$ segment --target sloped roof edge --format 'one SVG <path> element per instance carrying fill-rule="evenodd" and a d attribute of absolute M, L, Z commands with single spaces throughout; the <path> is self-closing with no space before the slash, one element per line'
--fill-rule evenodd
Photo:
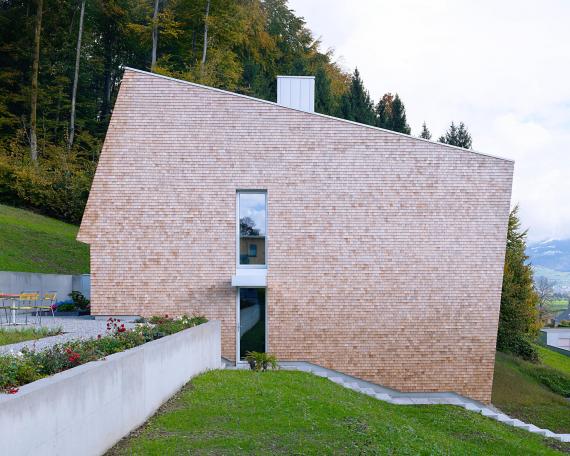
<path fill-rule="evenodd" d="M 315 112 L 309 112 L 281 105 L 274 102 L 253 97 L 246 95 L 233 92 L 171 77 L 134 68 L 126 66 L 123 69 L 150 76 L 160 78 L 183 84 L 189 85 L 234 96 L 239 97 L 285 109 L 330 119 L 355 125 L 361 127 L 382 131 L 391 134 L 413 139 L 419 141 L 436 144 L 460 151 L 466 153 L 470 153 L 482 156 L 514 163 L 514 160 L 490 154 L 462 148 L 455 146 L 425 139 L 386 129 L 328 115 Z"/>

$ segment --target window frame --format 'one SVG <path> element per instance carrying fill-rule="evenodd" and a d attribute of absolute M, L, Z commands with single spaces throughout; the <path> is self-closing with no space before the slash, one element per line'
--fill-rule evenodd
<path fill-rule="evenodd" d="M 267 269 L 268 257 L 268 203 L 268 194 L 267 190 L 261 189 L 238 189 L 236 192 L 236 269 Z M 241 241 L 240 233 L 240 195 L 247 193 L 256 193 L 264 195 L 265 211 L 265 224 L 264 228 L 265 236 L 265 264 L 262 265 L 258 264 L 240 264 L 240 239 Z"/>

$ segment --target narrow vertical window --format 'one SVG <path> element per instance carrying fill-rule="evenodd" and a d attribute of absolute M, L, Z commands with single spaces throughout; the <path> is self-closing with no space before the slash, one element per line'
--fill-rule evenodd
<path fill-rule="evenodd" d="M 238 208 L 239 218 L 238 222 L 239 240 L 239 265 L 257 267 L 265 267 L 266 263 L 266 193 L 255 191 L 242 191 L 238 193 Z"/>

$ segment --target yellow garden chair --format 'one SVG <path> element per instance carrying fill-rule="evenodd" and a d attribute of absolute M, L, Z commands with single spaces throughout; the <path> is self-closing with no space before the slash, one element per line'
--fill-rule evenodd
<path fill-rule="evenodd" d="M 44 293 L 44 296 L 42 300 L 43 304 L 34 306 L 36 310 L 36 315 L 38 318 L 40 326 L 41 324 L 41 320 L 42 312 L 47 311 L 51 312 L 53 318 L 55 318 L 54 311 L 54 306 L 56 302 L 57 293 L 52 291 L 50 292 Z"/>
<path fill-rule="evenodd" d="M 12 318 L 14 324 L 15 322 L 15 313 L 18 311 L 25 311 L 25 324 L 27 324 L 28 319 L 28 315 L 27 310 L 31 315 L 36 309 L 36 304 L 40 297 L 39 292 L 22 292 L 19 296 L 17 304 L 13 304 L 11 308 L 13 317 Z"/>

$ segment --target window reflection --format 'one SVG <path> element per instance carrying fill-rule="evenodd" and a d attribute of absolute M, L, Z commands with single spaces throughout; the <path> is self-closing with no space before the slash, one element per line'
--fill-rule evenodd
<path fill-rule="evenodd" d="M 240 240 L 239 252 L 241 265 L 265 265 L 266 216 L 266 193 L 262 192 L 241 192 L 238 199 L 239 209 L 239 230 Z"/>
<path fill-rule="evenodd" d="M 248 351 L 266 352 L 265 341 L 265 315 L 266 311 L 265 300 L 265 288 L 239 288 L 240 306 L 240 359 L 243 359 Z"/>

